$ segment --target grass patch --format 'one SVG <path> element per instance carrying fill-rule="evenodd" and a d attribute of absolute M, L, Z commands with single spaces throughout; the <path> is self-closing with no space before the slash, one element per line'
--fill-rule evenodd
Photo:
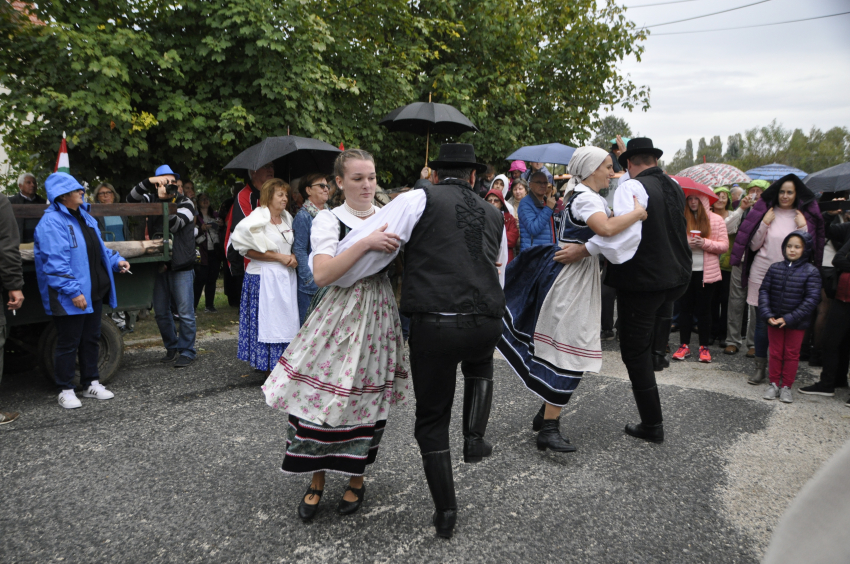
<path fill-rule="evenodd" d="M 202 295 L 196 314 L 196 338 L 213 335 L 226 331 L 230 331 L 238 327 L 239 319 L 239 308 L 229 306 L 227 298 L 223 292 L 223 281 L 218 279 L 214 304 L 219 313 L 204 313 L 205 299 Z M 154 317 L 154 313 L 152 309 L 147 318 L 137 320 L 134 332 L 123 335 L 126 342 L 154 338 L 160 339 L 160 333 Z M 143 346 L 154 346 L 161 345 L 161 343 L 151 343 Z"/>

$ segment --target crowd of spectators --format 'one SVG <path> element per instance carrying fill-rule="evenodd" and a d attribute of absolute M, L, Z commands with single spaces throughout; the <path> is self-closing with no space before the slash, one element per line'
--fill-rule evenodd
<path fill-rule="evenodd" d="M 16 309 L 22 301 L 19 261 L 15 256 L 18 244 L 33 243 L 44 305 L 63 336 L 56 354 L 56 382 L 65 398 L 61 405 L 76 408 L 79 401 L 69 395 L 68 358 L 92 358 L 92 335 L 99 335 L 100 309 L 114 297 L 113 272 L 123 272 L 121 257 L 102 244 L 161 237 L 167 229 L 173 239 L 172 258 L 156 276 L 153 310 L 166 352 L 161 361 L 183 369 L 195 360 L 196 311 L 215 315 L 217 283 L 222 278 L 228 305 L 240 308 L 240 354 L 259 370 L 269 371 L 289 341 L 261 342 L 261 280 L 276 284 L 286 316 L 294 316 L 293 327 L 303 325 L 318 290 L 310 265 L 312 221 L 321 210 L 342 206 L 345 197 L 332 176 L 317 172 L 288 183 L 275 179 L 273 163 L 248 172 L 246 181 L 234 184 L 230 197 L 216 207 L 208 192 L 195 193 L 195 185 L 164 165 L 130 190 L 125 202 L 173 202 L 177 209 L 164 224 L 161 216 L 151 216 L 137 226 L 123 214 L 90 216 L 83 198 L 85 189 L 70 176 L 51 175 L 46 183 L 48 200 L 39 195 L 37 179 L 30 173 L 19 175 L 17 195 L 0 198 L 0 213 L 11 214 L 8 204 L 55 204 L 42 219 L 5 219 L 0 234 L 0 259 L 3 263 L 2 287 L 8 295 L 7 309 Z M 824 368 L 819 383 L 799 389 L 804 394 L 834 395 L 836 388 L 846 386 L 850 359 L 850 265 L 848 261 L 850 222 L 843 212 L 820 213 L 817 196 L 795 177 L 772 184 L 758 180 L 742 185 L 713 187 L 717 201 L 691 195 L 684 210 L 693 260 L 691 283 L 676 305 L 672 332 L 680 334 L 671 359 L 712 362 L 710 347 L 718 346 L 727 356 L 744 352 L 755 361 L 749 384 L 772 383 L 769 395 L 791 402 L 792 364 L 800 359 Z M 490 164 L 477 180 L 472 190 L 503 213 L 510 260 L 531 246 L 554 244 L 567 195 L 559 191 L 558 181 L 543 163 L 514 161 L 502 175 Z M 795 261 L 817 266 L 819 291 L 813 295 L 814 278 L 808 277 L 795 309 L 767 315 L 791 305 L 770 302 L 783 275 L 773 271 L 766 291 L 761 285 L 776 264 L 794 265 Z M 616 291 L 602 284 L 602 340 L 618 339 L 615 320 Z M 119 191 L 103 181 L 89 194 L 89 202 L 106 205 L 120 203 Z M 84 393 L 103 399 L 112 393 L 98 384 L 96 368 L 85 370 Z M 87 280 L 85 287 L 70 288 L 53 265 L 64 255 L 64 267 Z M 110 318 L 125 331 L 133 331 L 139 311 L 114 311 Z M 239 225 L 261 208 L 262 229 L 252 219 L 234 241 Z M 396 194 L 378 190 L 374 203 L 380 207 Z M 77 240 L 57 243 L 63 224 Z M 699 351 L 691 355 L 691 332 L 697 332 Z M 428 182 L 430 171 L 426 169 L 416 187 Z M 836 193 L 823 199 L 845 199 L 848 194 Z M 5 324 L 0 325 L 0 347 L 5 339 Z M 2 413 L 0 425 L 17 415 Z M 614 143 L 611 150 L 616 155 L 623 150 Z M 60 303 L 63 313 L 52 311 Z"/>

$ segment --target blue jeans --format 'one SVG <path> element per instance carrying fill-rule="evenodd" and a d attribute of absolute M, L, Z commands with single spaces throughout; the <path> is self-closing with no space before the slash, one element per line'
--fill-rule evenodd
<path fill-rule="evenodd" d="M 92 313 L 84 314 L 57 316 L 51 316 L 57 331 L 57 340 L 54 358 L 54 378 L 59 390 L 74 390 L 73 380 L 75 373 L 75 365 L 78 360 L 81 374 L 80 383 L 84 389 L 88 387 L 92 381 L 99 380 L 98 363 L 101 326 L 102 299 L 92 303 Z"/>
<path fill-rule="evenodd" d="M 762 318 L 756 307 L 756 319 L 754 340 L 755 350 L 755 357 L 765 359 L 768 357 L 769 347 L 768 330 L 767 332 L 768 325 L 766 320 Z"/>
<path fill-rule="evenodd" d="M 154 290 L 153 301 L 156 321 L 166 349 L 170 352 L 175 350 L 193 360 L 196 356 L 195 346 L 196 330 L 196 324 L 194 307 L 194 270 L 175 272 L 169 270 L 157 274 Z M 171 307 L 172 301 L 175 305 L 180 324 L 180 332 L 178 338 L 176 331 Z"/>

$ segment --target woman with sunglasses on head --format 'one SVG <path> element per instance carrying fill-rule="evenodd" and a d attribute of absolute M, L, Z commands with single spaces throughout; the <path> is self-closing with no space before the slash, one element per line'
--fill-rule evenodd
<path fill-rule="evenodd" d="M 310 241 L 313 221 L 317 214 L 322 210 L 328 209 L 327 203 L 329 196 L 329 184 L 325 175 L 318 173 L 302 176 L 299 186 L 299 191 L 303 199 L 303 205 L 296 215 L 293 224 L 295 239 L 292 249 L 297 261 L 299 324 L 303 324 L 306 318 L 310 303 L 318 289 L 313 278 L 313 274 L 308 265 L 308 258 L 312 249 Z"/>
<path fill-rule="evenodd" d="M 297 261 L 291 250 L 294 238 L 291 215 L 285 210 L 288 202 L 289 185 L 281 179 L 274 178 L 265 182 L 260 189 L 259 206 L 238 224 L 230 238 L 232 247 L 250 261 L 246 268 L 240 307 L 239 335 L 237 357 L 250 363 L 255 369 L 270 372 L 298 331 L 297 285 L 295 271 Z"/>

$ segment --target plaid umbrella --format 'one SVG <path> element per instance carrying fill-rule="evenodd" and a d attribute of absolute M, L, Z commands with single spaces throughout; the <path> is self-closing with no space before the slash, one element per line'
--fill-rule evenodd
<path fill-rule="evenodd" d="M 721 186 L 736 183 L 747 183 L 751 181 L 751 178 L 737 168 L 727 164 L 717 163 L 705 163 L 687 168 L 677 173 L 677 176 L 682 177 L 689 178 L 699 183 L 709 186 Z"/>

